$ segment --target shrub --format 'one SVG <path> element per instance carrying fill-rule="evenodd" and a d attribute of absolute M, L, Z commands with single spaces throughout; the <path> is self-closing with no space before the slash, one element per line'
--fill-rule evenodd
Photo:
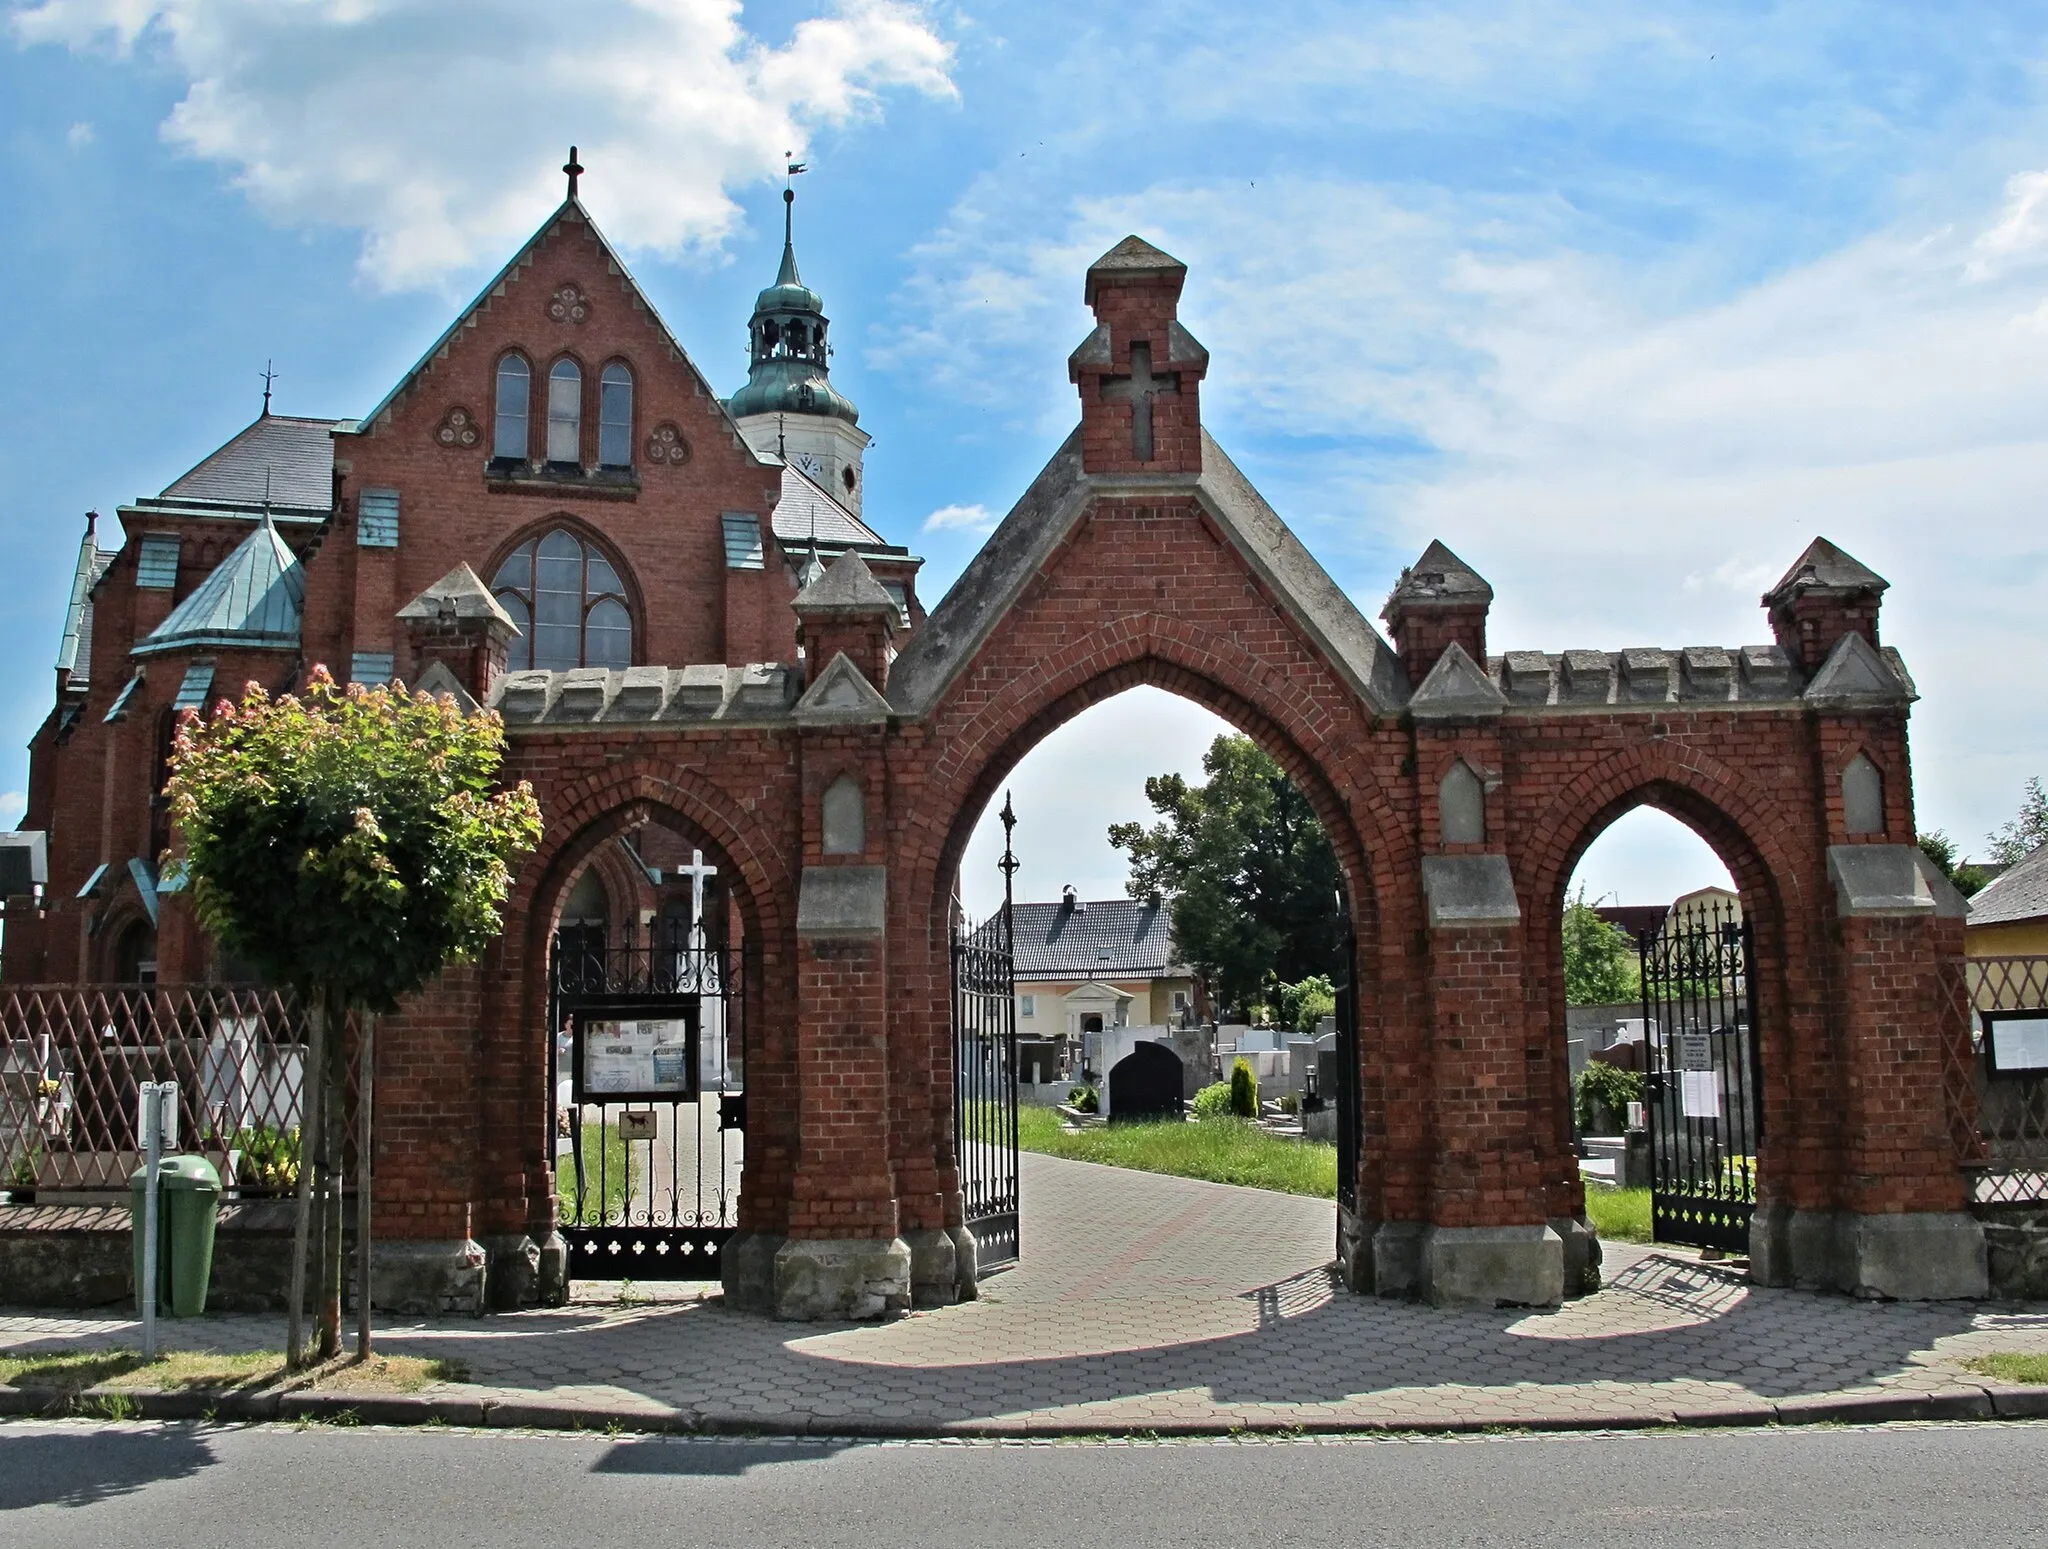
<path fill-rule="evenodd" d="M 1313 1035 L 1323 1017 L 1334 1013 L 1336 1004 L 1334 986 L 1327 975 L 1311 975 L 1292 985 L 1281 985 L 1279 994 L 1281 1018 L 1285 1025 L 1298 1033 Z"/>
<path fill-rule="evenodd" d="M 1239 1057 L 1234 1062 L 1229 1082 L 1230 1094 L 1230 1113 L 1255 1120 L 1259 1115 L 1258 1081 L 1254 1069 L 1247 1059 Z"/>
<path fill-rule="evenodd" d="M 1092 1114 L 1100 1111 L 1099 1097 L 1096 1089 L 1090 1086 L 1076 1086 L 1069 1092 L 1068 1104 L 1080 1112 Z"/>
<path fill-rule="evenodd" d="M 1227 1117 L 1233 1112 L 1231 1082 L 1220 1081 L 1202 1088 L 1192 1101 L 1192 1110 L 1195 1118 L 1200 1119 Z"/>
<path fill-rule="evenodd" d="M 1628 1103 L 1644 1101 L 1644 1084 L 1642 1074 L 1622 1069 L 1597 1059 L 1589 1060 L 1574 1084 L 1575 1114 L 1581 1133 L 1590 1133 L 1596 1120 L 1595 1105 L 1603 1106 L 1617 1122 L 1624 1120 Z"/>

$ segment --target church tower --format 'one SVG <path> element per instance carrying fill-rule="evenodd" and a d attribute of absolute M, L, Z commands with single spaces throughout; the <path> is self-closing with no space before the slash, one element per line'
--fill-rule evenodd
<path fill-rule="evenodd" d="M 782 456 L 858 515 L 862 499 L 862 455 L 870 437 L 858 427 L 857 407 L 830 384 L 828 326 L 821 297 L 802 283 L 794 253 L 791 226 L 794 191 L 785 188 L 785 245 L 776 283 L 759 294 L 750 323 L 750 366 L 748 382 L 726 405 L 751 447 L 762 456 Z"/>

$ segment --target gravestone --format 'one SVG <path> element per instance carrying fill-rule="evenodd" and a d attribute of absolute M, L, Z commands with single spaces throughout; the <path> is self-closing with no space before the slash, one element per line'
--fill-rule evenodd
<path fill-rule="evenodd" d="M 1019 1080 L 1024 1083 L 1036 1085 L 1058 1081 L 1059 1047 L 1056 1043 L 1040 1041 L 1019 1041 L 1018 1056 L 1020 1069 Z"/>
<path fill-rule="evenodd" d="M 1181 1117 L 1184 1111 L 1184 1065 L 1177 1055 L 1158 1043 L 1140 1042 L 1108 1072 L 1111 1122 Z"/>

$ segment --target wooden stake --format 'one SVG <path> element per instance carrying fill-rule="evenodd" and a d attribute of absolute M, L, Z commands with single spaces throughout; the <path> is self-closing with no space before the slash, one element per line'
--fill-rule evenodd
<path fill-rule="evenodd" d="M 300 1127 L 288 1317 L 287 1368 L 296 1372 L 305 1365 L 305 1309 L 310 1241 L 312 1176 L 322 1137 L 320 1120 L 325 1062 L 326 1007 L 324 997 L 316 995 L 309 1009 L 309 1042 L 301 1070 Z"/>
<path fill-rule="evenodd" d="M 368 1361 L 372 1348 L 371 1293 L 373 1108 L 375 1013 L 363 1012 L 361 1019 L 358 1086 L 357 1251 L 357 1295 L 358 1301 L 357 1360 Z"/>

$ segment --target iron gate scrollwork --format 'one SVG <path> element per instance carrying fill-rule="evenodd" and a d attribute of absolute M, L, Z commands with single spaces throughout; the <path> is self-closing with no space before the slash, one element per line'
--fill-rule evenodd
<path fill-rule="evenodd" d="M 575 1278 L 662 1280 L 717 1279 L 722 1246 L 737 1231 L 744 1117 L 746 988 L 752 981 L 752 955 L 711 938 L 681 916 L 669 915 L 643 925 L 566 927 L 555 934 L 550 977 L 551 1080 L 556 1112 L 555 1169 L 560 1225 Z"/>
<path fill-rule="evenodd" d="M 1015 1263 L 1021 1253 L 1016 1013 L 1011 885 L 1018 866 L 1010 840 L 1016 820 L 1008 795 L 1001 814 L 1007 840 L 1001 867 L 1005 874 L 1005 901 L 1000 914 L 971 929 L 963 923 L 951 945 L 956 1148 L 966 1224 L 978 1242 L 978 1270 L 985 1272 Z"/>
<path fill-rule="evenodd" d="M 1747 1254 L 1756 1197 L 1756 1155 L 1761 1134 L 1759 1043 L 1750 931 L 1736 904 L 1706 901 L 1673 914 L 1659 932 L 1643 934 L 1639 943 L 1645 1047 L 1645 1110 L 1650 1159 L 1653 1240 Z"/>
<path fill-rule="evenodd" d="M 1337 1199 L 1342 1210 L 1357 1213 L 1357 1179 L 1360 1150 L 1361 1090 L 1358 1046 L 1357 939 L 1347 919 L 1335 981 L 1336 1081 L 1333 1097 L 1337 1107 Z M 1318 1070 L 1326 1068 L 1319 1057 Z"/>

